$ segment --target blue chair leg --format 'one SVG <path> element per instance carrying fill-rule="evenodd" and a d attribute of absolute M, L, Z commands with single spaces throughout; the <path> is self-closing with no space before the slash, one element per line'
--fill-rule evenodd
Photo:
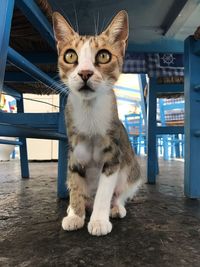
<path fill-rule="evenodd" d="M 185 154 L 184 156 L 185 146 L 185 139 L 184 135 L 181 135 L 181 157 L 184 158 Z"/>
<path fill-rule="evenodd" d="M 19 140 L 22 144 L 21 146 L 20 144 L 20 156 L 21 172 L 22 178 L 29 178 L 29 171 L 28 160 L 27 149 L 26 138 L 22 137 L 20 137 Z M 23 113 L 24 111 L 23 98 L 22 94 L 20 100 L 17 100 L 17 109 L 18 113 Z"/>
<path fill-rule="evenodd" d="M 156 147 L 156 156 L 155 163 L 156 167 L 155 165 L 156 176 L 157 175 L 159 174 L 159 160 L 158 151 L 158 147 Z"/>
<path fill-rule="evenodd" d="M 164 160 L 169 160 L 169 152 L 168 149 L 169 151 L 168 144 L 168 136 L 167 135 L 163 135 L 163 149 L 164 153 L 163 154 Z"/>
<path fill-rule="evenodd" d="M 156 140 L 156 110 L 157 106 L 156 101 L 156 93 L 152 85 L 152 82 L 150 78 L 150 86 L 148 94 L 147 123 L 147 173 L 147 179 L 148 183 L 153 184 L 155 184 L 156 180 L 156 174 L 158 171 L 158 162 Z"/>
<path fill-rule="evenodd" d="M 5 69 L 7 57 L 7 54 L 9 42 L 10 33 L 11 25 L 12 18 L 14 5 L 15 0 L 3 0 L 5 1 L 1 1 L 0 8 L 0 57 L 1 61 L 0 68 L 0 92 L 2 91 L 4 79 Z"/>
<path fill-rule="evenodd" d="M 170 135 L 171 149 L 171 158 L 174 158 L 175 156 L 175 146 L 174 135 Z"/>
<path fill-rule="evenodd" d="M 157 137 L 157 141 L 158 151 L 158 156 L 163 154 L 163 141 L 161 137 Z"/>
<path fill-rule="evenodd" d="M 175 136 L 174 134 L 175 142 L 175 156 L 176 158 L 180 158 L 181 156 L 180 151 L 180 147 L 179 136 L 177 133 Z"/>
<path fill-rule="evenodd" d="M 200 172 L 200 166 L 199 162 L 200 156 L 200 117 L 198 111 L 200 108 L 199 97 L 200 99 L 200 77 L 199 72 L 200 60 L 200 56 L 195 54 L 194 45 L 200 52 L 200 41 L 197 41 L 191 36 L 186 39 L 185 44 L 185 52 L 184 56 L 185 64 L 185 81 L 184 85 L 185 93 L 184 91 L 185 99 L 185 170 L 184 183 L 185 195 L 190 198 L 200 198 L 200 180 L 199 176 Z"/>
<path fill-rule="evenodd" d="M 147 154 L 147 143 L 146 136 L 144 136 L 144 153 Z"/>
<path fill-rule="evenodd" d="M 136 154 L 138 155 L 138 137 L 134 137 L 134 143 L 135 145 L 134 144 Z"/>
<path fill-rule="evenodd" d="M 142 139 L 142 138 L 140 135 L 138 138 L 138 154 L 140 157 L 141 153 Z"/>
<path fill-rule="evenodd" d="M 66 185 L 67 173 L 68 153 L 68 143 L 67 141 L 59 140 L 59 146 L 58 165 L 58 170 L 57 189 L 57 194 L 59 198 L 67 198 L 68 194 Z M 60 111 L 59 128 L 59 132 L 62 133 L 66 133 L 66 128 L 65 124 L 64 111 L 67 99 L 67 97 L 63 96 L 60 95 Z"/>

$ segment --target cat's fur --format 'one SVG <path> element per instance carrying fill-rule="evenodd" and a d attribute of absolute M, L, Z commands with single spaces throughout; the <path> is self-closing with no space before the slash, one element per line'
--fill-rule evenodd
<path fill-rule="evenodd" d="M 59 13 L 54 13 L 53 17 L 54 31 L 57 42 L 58 54 L 58 66 L 61 79 L 66 84 L 70 91 L 66 108 L 66 122 L 70 149 L 69 153 L 68 180 L 68 186 L 70 194 L 70 203 L 68 209 L 68 215 L 63 219 L 62 224 L 63 229 L 69 231 L 78 229 L 83 227 L 85 218 L 85 211 L 87 207 L 92 207 L 92 213 L 88 226 L 89 233 L 93 235 L 106 235 L 111 231 L 112 225 L 108 217 L 122 217 L 126 216 L 125 201 L 133 196 L 140 182 L 140 169 L 134 153 L 128 139 L 127 133 L 118 117 L 116 99 L 113 89 L 113 85 L 117 80 L 121 71 L 128 35 L 128 14 L 124 11 L 120 11 L 115 17 L 105 31 L 97 36 L 81 36 L 75 32 Z M 97 64 L 96 59 L 96 54 L 102 49 L 107 49 L 111 55 L 111 60 L 105 64 Z M 69 49 L 74 49 L 78 57 L 78 61 L 73 64 L 69 64 L 64 61 L 65 52 Z M 84 90 L 80 90 L 86 83 L 88 87 Z M 86 72 L 87 77 L 87 81 L 82 78 Z M 87 90 L 89 86 L 92 90 Z"/>

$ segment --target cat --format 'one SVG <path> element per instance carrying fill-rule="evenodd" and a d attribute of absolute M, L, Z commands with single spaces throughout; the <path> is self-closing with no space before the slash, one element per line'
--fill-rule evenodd
<path fill-rule="evenodd" d="M 119 119 L 115 95 L 113 89 L 113 85 L 117 81 L 122 69 L 123 59 L 128 37 L 128 12 L 121 10 L 113 19 L 107 28 L 100 35 L 92 36 L 80 36 L 58 12 L 53 13 L 53 23 L 54 33 L 57 45 L 58 55 L 58 65 L 60 77 L 62 81 L 69 89 L 68 102 L 66 106 L 66 121 L 69 144 L 68 179 L 67 183 L 69 191 L 70 202 L 67 211 L 67 216 L 62 219 L 62 229 L 69 231 L 75 230 L 84 227 L 85 219 L 86 208 L 92 207 L 92 212 L 88 226 L 89 234 L 98 236 L 110 233 L 112 229 L 112 225 L 109 218 L 122 218 L 126 216 L 125 202 L 128 198 L 132 198 L 138 187 L 141 182 L 140 175 L 140 168 L 137 160 L 128 138 L 125 128 Z"/>

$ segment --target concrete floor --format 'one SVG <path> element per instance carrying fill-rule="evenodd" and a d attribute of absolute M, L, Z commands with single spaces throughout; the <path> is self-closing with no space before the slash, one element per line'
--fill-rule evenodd
<path fill-rule="evenodd" d="M 161 162 L 160 173 L 157 185 L 144 185 L 136 198 L 127 204 L 128 216 L 121 220 L 113 220 L 113 230 L 110 235 L 103 237 L 93 237 L 88 234 L 86 227 L 76 232 L 64 232 L 61 228 L 61 220 L 65 213 L 66 207 L 66 201 L 56 199 L 56 185 L 57 163 L 30 163 L 31 180 L 21 180 L 20 175 L 19 162 L 13 161 L 5 163 L 0 163 L 0 266 L 19 266 L 23 267 L 30 266 L 74 266 L 109 266 L 113 267 L 134 266 L 171 267 L 186 266 L 193 267 L 200 266 L 200 202 L 196 200 L 188 200 L 183 195 L 183 161 Z M 144 158 L 140 163 L 145 174 Z"/>

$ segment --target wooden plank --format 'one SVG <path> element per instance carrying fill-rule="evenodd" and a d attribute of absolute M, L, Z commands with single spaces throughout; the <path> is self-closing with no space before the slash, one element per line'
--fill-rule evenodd
<path fill-rule="evenodd" d="M 184 84 L 156 84 L 158 83 L 154 84 L 154 90 L 155 90 L 160 93 L 183 93 L 184 91 Z"/>
<path fill-rule="evenodd" d="M 157 106 L 156 101 L 156 92 L 154 89 L 154 85 L 155 83 L 153 79 L 150 79 L 149 84 L 148 100 L 147 109 L 147 153 L 148 157 L 147 160 L 147 179 L 149 184 L 155 184 L 156 180 L 156 161 L 157 157 L 156 148 L 156 110 Z"/>
<path fill-rule="evenodd" d="M 179 134 L 184 134 L 184 127 L 182 126 L 157 126 L 156 129 L 156 134 L 177 134 L 181 133 Z"/>
<path fill-rule="evenodd" d="M 0 139 L 0 144 L 4 144 L 15 145 L 23 145 L 22 142 L 18 141 L 14 141 L 5 139 Z"/>
<path fill-rule="evenodd" d="M 19 141 L 23 144 L 19 147 L 20 151 L 20 160 L 21 172 L 22 178 L 28 178 L 30 177 L 28 161 L 27 145 L 26 138 L 27 136 L 16 135 L 17 138 L 18 137 L 19 137 Z M 17 110 L 22 116 L 24 112 L 24 110 L 23 96 L 21 93 L 21 97 L 17 102 Z M 12 125 L 13 129 L 10 129 L 10 133 L 13 134 L 12 136 L 15 136 L 14 133 L 14 132 L 16 129 L 16 127 Z M 3 129 L 0 129 L 0 133 L 1 131 Z M 10 115 L 15 115 L 13 114 L 12 114 Z M 4 130 L 4 127 L 3 128 Z"/>
<path fill-rule="evenodd" d="M 12 17 L 13 13 L 14 4 L 14 0 L 2 0 L 0 6 L 1 6 L 0 9 L 0 58 L 1 62 L 0 67 L 0 93 L 3 89 L 3 86 L 5 70 L 6 65 L 7 53 L 9 42 L 10 33 Z"/>
<path fill-rule="evenodd" d="M 66 198 L 68 195 L 67 187 L 66 186 L 67 173 L 68 157 L 68 140 L 67 138 L 64 140 L 59 140 L 58 166 L 58 170 L 57 189 L 57 193 L 59 198 Z M 59 132 L 64 135 L 66 134 L 65 118 L 64 113 L 65 108 L 67 100 L 67 97 L 65 96 L 60 95 L 60 104 L 59 102 L 60 110 L 60 115 L 58 123 L 59 125 Z"/>
<path fill-rule="evenodd" d="M 199 55 L 200 57 L 200 40 L 197 40 L 193 42 L 193 48 L 194 54 Z M 196 85 L 196 88 L 200 87 L 200 85 Z"/>
<path fill-rule="evenodd" d="M 168 39 L 159 39 L 149 43 L 148 42 L 144 43 L 129 43 L 127 50 L 127 52 L 131 52 L 132 51 L 136 53 L 173 53 L 183 53 L 184 51 L 184 45 L 182 40 L 177 40 L 170 38 Z"/>
<path fill-rule="evenodd" d="M 200 178 L 199 180 L 200 166 L 199 162 L 200 156 L 200 139 L 193 134 L 200 128 L 200 118 L 198 110 L 200 109 L 200 104 L 196 100 L 199 95 L 194 89 L 194 87 L 200 84 L 200 77 L 199 73 L 200 63 L 200 57 L 194 53 L 194 47 L 196 42 L 192 37 L 188 37 L 185 42 L 185 53 L 184 57 L 185 63 L 184 62 L 185 68 L 185 164 L 184 183 L 184 187 L 185 195 L 190 198 L 200 198 Z"/>
<path fill-rule="evenodd" d="M 22 136 L 20 137 L 33 138 L 42 139 L 61 140 L 66 140 L 66 136 L 65 134 L 61 134 L 57 132 L 53 131 L 46 130 L 42 130 L 34 128 L 18 125 L 13 125 L 0 123 L 0 136 L 17 137 Z"/>
<path fill-rule="evenodd" d="M 43 128 L 58 128 L 59 113 L 57 112 L 51 113 L 1 113 L 0 119 L 0 123 L 7 123 L 15 125 L 21 125 L 34 127 Z"/>

